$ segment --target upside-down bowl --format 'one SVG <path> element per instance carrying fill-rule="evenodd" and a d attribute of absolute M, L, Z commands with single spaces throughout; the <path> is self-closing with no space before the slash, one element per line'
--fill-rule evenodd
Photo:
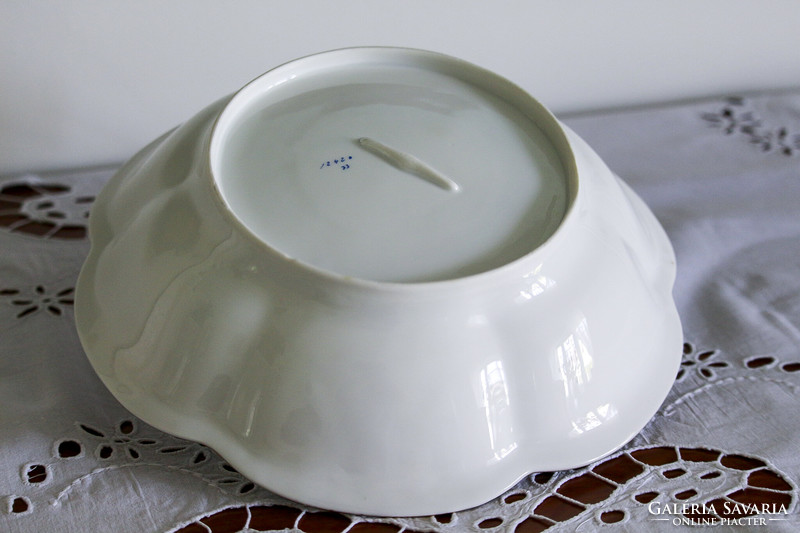
<path fill-rule="evenodd" d="M 487 502 L 531 472 L 565 469 L 585 465 L 621 447 L 649 421 L 669 391 L 679 363 L 683 333 L 671 294 L 676 270 L 672 245 L 651 211 L 577 135 L 511 82 L 465 62 L 428 52 L 402 49 L 362 48 L 322 53 L 278 67 L 148 145 L 121 168 L 98 197 L 90 216 L 91 251 L 79 277 L 75 304 L 78 334 L 94 369 L 114 396 L 135 415 L 162 430 L 210 445 L 246 476 L 283 496 L 323 508 L 371 515 L 421 515 L 454 511 Z M 505 211 L 493 206 L 484 222 L 470 215 L 434 224 L 447 236 L 436 253 L 405 256 L 421 231 L 411 228 L 401 237 L 380 237 L 390 226 L 370 234 L 369 247 L 343 254 L 350 234 L 322 241 L 318 261 L 291 254 L 258 229 L 268 215 L 245 205 L 249 196 L 283 193 L 270 179 L 240 179 L 224 166 L 242 122 L 270 104 L 271 92 L 320 69 L 342 69 L 356 65 L 435 71 L 504 101 L 552 150 L 556 179 L 550 201 L 562 206 L 525 230 L 538 236 L 511 256 L 461 270 L 419 271 L 461 245 L 468 249 L 473 235 Z M 494 197 L 484 183 L 504 176 L 469 172 L 455 164 L 471 154 L 459 149 L 447 156 L 445 145 L 417 158 L 460 182 L 461 191 L 444 191 L 413 176 L 395 178 L 440 202 L 469 198 L 469 214 Z M 375 175 L 375 167 L 399 174 L 424 174 L 351 143 L 338 176 Z M 435 120 L 458 121 L 465 107 L 441 110 L 425 98 L 395 104 L 388 113 L 433 113 Z M 401 250 L 384 268 L 397 268 L 387 280 L 361 267 L 395 248 Z M 275 122 L 260 122 L 274 145 L 285 141 Z M 314 172 L 330 172 L 323 152 L 313 153 Z M 368 135 L 386 140 L 397 131 L 378 124 Z M 369 131 L 382 107 L 357 119 Z M 323 262 L 332 256 L 352 263 L 353 271 Z M 299 137 L 280 145 L 281 154 L 306 141 Z M 329 229 L 312 217 L 312 235 Z M 480 129 L 459 128 L 459 135 L 480 135 Z M 379 193 L 399 202 L 405 193 Z M 322 106 L 324 116 L 342 111 Z"/>

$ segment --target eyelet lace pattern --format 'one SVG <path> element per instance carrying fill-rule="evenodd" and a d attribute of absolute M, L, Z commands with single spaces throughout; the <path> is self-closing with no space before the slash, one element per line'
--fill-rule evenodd
<path fill-rule="evenodd" d="M 675 292 L 686 335 L 682 362 L 670 394 L 653 420 L 619 452 L 571 471 L 532 473 L 497 498 L 476 508 L 435 516 L 370 518 L 317 509 L 284 499 L 251 482 L 208 447 L 165 434 L 128 414 L 104 388 L 88 364 L 73 327 L 74 283 L 89 246 L 86 221 L 94 199 L 112 172 L 111 168 L 45 175 L 23 174 L 0 179 L 0 392 L 0 469 L 0 531 L 157 531 L 173 533 L 210 533 L 263 531 L 377 533 L 409 532 L 674 531 L 679 523 L 748 530 L 797 531 L 800 460 L 793 440 L 800 429 L 800 222 L 795 206 L 800 194 L 800 96 L 800 92 L 720 99 L 565 119 L 651 206 L 674 242 L 679 268 Z"/>

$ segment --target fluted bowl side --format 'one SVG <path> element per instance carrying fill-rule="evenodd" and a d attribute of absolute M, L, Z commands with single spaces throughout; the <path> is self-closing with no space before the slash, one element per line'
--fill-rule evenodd
<path fill-rule="evenodd" d="M 219 198 L 207 162 L 212 127 L 228 101 L 226 97 L 143 149 L 116 174 L 95 202 L 90 221 L 91 250 L 76 286 L 76 320 L 81 341 L 95 370 L 114 396 L 135 415 L 168 432 L 210 445 L 246 476 L 279 494 L 319 507 L 372 515 L 418 515 L 448 512 L 477 505 L 497 496 L 529 472 L 574 468 L 620 448 L 648 422 L 667 394 L 678 368 L 683 334 L 671 295 L 675 272 L 674 255 L 666 235 L 648 208 L 575 134 L 563 126 L 563 135 L 572 150 L 578 183 L 571 211 L 553 236 L 534 252 L 496 271 L 450 282 L 412 285 L 353 282 L 313 272 L 271 252 L 231 220 Z"/>

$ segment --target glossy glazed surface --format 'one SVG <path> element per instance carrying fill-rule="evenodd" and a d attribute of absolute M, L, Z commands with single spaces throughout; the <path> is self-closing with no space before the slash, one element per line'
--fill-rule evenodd
<path fill-rule="evenodd" d="M 223 99 L 142 150 L 113 179 L 96 201 L 90 222 L 92 249 L 77 286 L 76 314 L 80 338 L 96 371 L 115 396 L 138 417 L 167 431 L 209 444 L 251 479 L 292 499 L 335 510 L 382 515 L 434 514 L 466 508 L 491 499 L 528 472 L 558 470 L 583 465 L 618 448 L 639 431 L 657 409 L 674 380 L 681 352 L 682 333 L 671 295 L 676 266 L 670 243 L 649 210 L 576 135 L 540 110 L 537 124 L 556 148 L 569 178 L 570 209 L 550 239 L 519 259 L 478 275 L 427 283 L 379 283 L 321 271 L 292 260 L 268 246 L 238 220 L 219 195 L 209 164 L 214 124 L 230 99 Z"/>
<path fill-rule="evenodd" d="M 337 274 L 378 281 L 415 282 L 443 280 L 475 274 L 501 266 L 532 251 L 552 234 L 566 212 L 568 195 L 566 174 L 555 147 L 537 125 L 538 104 L 507 81 L 474 66 L 442 56 L 420 56 L 383 50 L 341 50 L 333 61 L 329 55 L 314 56 L 281 66 L 249 84 L 233 98 L 221 115 L 211 147 L 211 168 L 223 199 L 237 218 L 257 237 L 286 256 Z"/>

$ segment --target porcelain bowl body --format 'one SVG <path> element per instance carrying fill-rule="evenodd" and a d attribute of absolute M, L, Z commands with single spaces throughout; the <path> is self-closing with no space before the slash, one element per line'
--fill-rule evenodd
<path fill-rule="evenodd" d="M 77 285 L 76 314 L 79 335 L 94 369 L 116 398 L 135 415 L 165 431 L 210 445 L 246 476 L 281 495 L 323 508 L 372 515 L 421 515 L 454 511 L 487 502 L 531 472 L 567 469 L 587 464 L 621 447 L 649 421 L 671 388 L 681 356 L 682 330 L 671 295 L 675 274 L 674 255 L 667 236 L 647 207 L 577 135 L 548 115 L 546 132 L 556 138 L 571 167 L 571 205 L 559 227 L 545 243 L 516 261 L 481 274 L 431 283 L 379 283 L 319 271 L 275 252 L 236 221 L 217 190 L 208 156 L 216 122 L 231 99 L 226 97 L 147 146 L 116 174 L 98 197 L 90 218 L 91 251 Z"/>

